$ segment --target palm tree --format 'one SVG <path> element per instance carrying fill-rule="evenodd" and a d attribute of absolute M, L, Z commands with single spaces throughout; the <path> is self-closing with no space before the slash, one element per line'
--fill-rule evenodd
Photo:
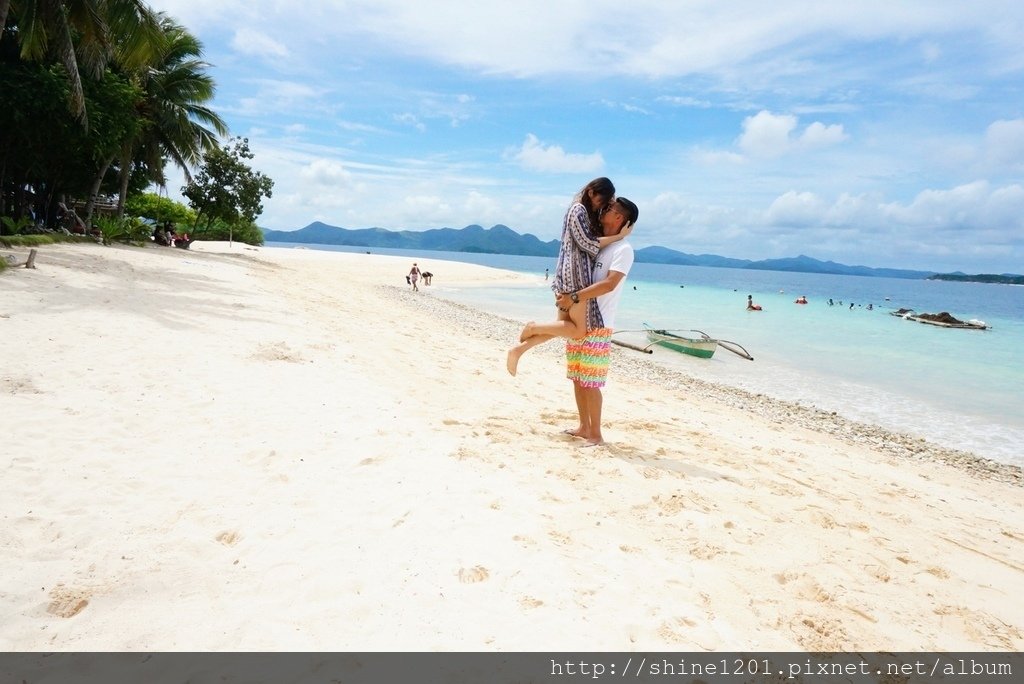
<path fill-rule="evenodd" d="M 38 61 L 56 58 L 64 67 L 70 83 L 70 108 L 87 129 L 88 121 L 80 72 L 98 78 L 109 63 L 116 58 L 121 65 L 130 67 L 141 64 L 150 59 L 159 36 L 159 26 L 155 16 L 143 0 L 0 0 L 0 28 L 6 27 L 7 18 L 13 18 L 23 59 Z"/>
<path fill-rule="evenodd" d="M 120 174 L 121 186 L 117 213 L 122 216 L 133 163 L 143 165 L 152 181 L 162 187 L 167 183 L 164 171 L 167 158 L 182 169 L 187 179 L 191 179 L 189 167 L 200 163 L 203 153 L 219 146 L 217 135 L 227 135 L 228 129 L 224 121 L 205 104 L 214 97 L 215 87 L 213 80 L 205 71 L 209 64 L 201 60 L 202 44 L 184 28 L 161 13 L 158 17 L 163 36 L 163 44 L 157 58 L 145 68 L 134 73 L 144 94 L 137 106 L 143 122 L 140 133 L 122 149 Z"/>

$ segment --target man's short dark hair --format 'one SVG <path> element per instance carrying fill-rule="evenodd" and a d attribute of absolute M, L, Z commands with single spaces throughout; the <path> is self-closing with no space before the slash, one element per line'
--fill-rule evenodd
<path fill-rule="evenodd" d="M 638 208 L 633 202 L 626 198 L 620 196 L 616 197 L 615 201 L 622 209 L 627 219 L 630 224 L 635 224 L 638 219 Z"/>

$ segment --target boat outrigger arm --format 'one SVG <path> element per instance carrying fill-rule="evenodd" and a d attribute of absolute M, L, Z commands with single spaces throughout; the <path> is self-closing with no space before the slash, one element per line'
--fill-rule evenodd
<path fill-rule="evenodd" d="M 715 338 L 719 346 L 745 359 L 753 361 L 754 357 L 741 345 L 735 342 Z M 640 346 L 612 338 L 611 342 L 617 345 L 644 353 L 653 354 L 653 349 L 651 349 L 656 343 L 652 342 L 644 346 Z M 685 330 L 683 329 L 659 329 L 659 332 L 696 332 L 708 339 L 712 339 L 708 334 L 700 330 L 694 329 Z M 615 330 L 613 336 L 622 333 L 643 333 L 647 330 Z"/>

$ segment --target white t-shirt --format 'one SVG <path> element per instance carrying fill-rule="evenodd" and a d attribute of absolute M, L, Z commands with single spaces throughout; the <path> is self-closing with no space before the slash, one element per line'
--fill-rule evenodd
<path fill-rule="evenodd" d="M 619 272 L 627 277 L 634 260 L 634 252 L 632 246 L 625 240 L 620 240 L 601 249 L 596 256 L 593 272 L 593 282 L 597 283 L 606 279 L 611 271 Z M 606 328 L 614 329 L 614 321 L 625 280 L 625 276 L 611 292 L 597 297 L 597 303 Z"/>

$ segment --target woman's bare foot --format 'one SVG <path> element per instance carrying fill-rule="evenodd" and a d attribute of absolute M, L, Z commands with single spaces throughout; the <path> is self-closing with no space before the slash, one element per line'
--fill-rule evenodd
<path fill-rule="evenodd" d="M 517 345 L 509 350 L 507 354 L 506 367 L 509 374 L 514 377 L 516 375 L 517 371 L 518 362 L 525 350 L 521 345 Z"/>
<path fill-rule="evenodd" d="M 535 325 L 535 321 L 529 321 L 524 327 L 520 335 L 519 340 L 521 342 L 523 342 L 530 337 L 534 335 L 533 329 Z"/>

